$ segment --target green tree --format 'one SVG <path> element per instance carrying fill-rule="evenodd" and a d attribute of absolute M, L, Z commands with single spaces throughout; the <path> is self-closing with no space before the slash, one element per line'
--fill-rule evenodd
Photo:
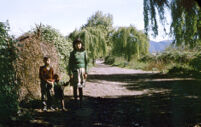
<path fill-rule="evenodd" d="M 110 14 L 103 14 L 103 12 L 101 11 L 97 11 L 95 14 L 90 17 L 89 18 L 87 22 L 87 24 L 85 24 L 82 28 L 82 29 L 88 27 L 93 27 L 102 26 L 104 29 L 109 30 L 112 28 L 113 22 L 113 16 Z"/>
<path fill-rule="evenodd" d="M 95 64 L 95 59 L 99 58 L 100 57 L 105 56 L 107 52 L 107 47 L 105 39 L 105 34 L 102 30 L 101 28 L 95 27 L 87 27 L 79 31 L 76 30 L 69 35 L 69 39 L 70 37 L 73 41 L 76 38 L 80 38 L 84 43 L 85 48 L 87 51 L 89 58 L 91 58 L 92 59 L 94 64 Z"/>
<path fill-rule="evenodd" d="M 1 72 L 0 77 L 0 105 L 1 103 L 0 110 L 0 121 L 3 122 L 4 122 L 10 118 L 12 116 L 17 114 L 19 102 L 18 104 L 18 97 L 17 92 L 18 88 L 17 84 L 16 75 L 14 67 L 17 56 L 16 54 L 16 50 L 14 47 L 14 42 L 11 36 L 10 37 L 8 33 L 9 29 L 9 25 L 7 21 L 6 23 L 0 22 L 0 68 Z"/>
<path fill-rule="evenodd" d="M 128 60 L 129 61 L 130 61 L 132 57 L 140 58 L 141 55 L 144 55 L 148 53 L 148 51 L 149 45 L 147 36 L 141 31 L 137 31 L 135 27 L 131 26 L 129 27 L 121 27 L 115 32 L 114 33 L 112 37 L 113 44 L 112 49 L 112 54 L 116 56 L 122 56 Z"/>
<path fill-rule="evenodd" d="M 147 32 L 151 29 L 156 37 L 158 34 L 158 30 L 157 13 L 158 11 L 160 21 L 164 27 L 166 22 L 165 13 L 165 9 L 169 10 L 171 11 L 171 15 L 172 21 L 170 27 L 170 33 L 173 37 L 174 38 L 174 42 L 178 45 L 182 45 L 189 46 L 192 48 L 196 46 L 201 44 L 201 11 L 200 7 L 195 0 L 190 1 L 188 0 L 144 0 L 144 13 L 145 31 Z"/>
<path fill-rule="evenodd" d="M 97 27 L 97 28 L 102 30 L 103 33 L 104 31 L 105 39 L 105 40 L 107 44 L 107 46 L 111 46 L 111 39 L 110 41 L 111 37 L 110 36 L 114 29 L 113 26 L 113 17 L 112 15 L 108 13 L 109 14 L 105 14 L 101 11 L 96 11 L 98 12 L 94 12 L 96 13 L 90 17 L 89 18 L 86 24 L 82 26 L 84 27 L 80 28 L 83 29 L 89 27 Z"/>
<path fill-rule="evenodd" d="M 97 11 L 96 13 L 89 18 L 86 24 L 82 26 L 80 30 L 76 30 L 72 32 L 69 36 L 70 39 L 73 40 L 77 38 L 81 38 L 84 42 L 86 50 L 88 51 L 88 55 L 93 61 L 93 63 L 95 63 L 95 59 L 106 56 L 106 55 L 108 51 L 108 45 L 112 45 L 110 43 L 110 35 L 113 29 L 112 26 L 113 22 L 113 18 L 111 14 L 104 14 L 100 11 Z"/>

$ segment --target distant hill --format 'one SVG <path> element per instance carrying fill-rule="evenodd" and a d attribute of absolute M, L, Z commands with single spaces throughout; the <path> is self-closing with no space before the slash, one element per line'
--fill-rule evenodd
<path fill-rule="evenodd" d="M 161 52 L 165 50 L 170 44 L 171 46 L 172 40 L 165 40 L 163 41 L 158 42 L 152 41 L 150 41 L 150 46 L 149 51 L 150 53 Z"/>

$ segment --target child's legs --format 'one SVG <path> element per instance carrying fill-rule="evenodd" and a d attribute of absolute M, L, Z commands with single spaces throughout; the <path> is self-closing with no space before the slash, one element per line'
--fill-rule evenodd
<path fill-rule="evenodd" d="M 74 80 L 73 89 L 75 99 L 77 99 L 77 90 L 79 87 L 79 96 L 80 100 L 82 100 L 83 94 L 83 88 L 85 81 L 84 75 L 85 73 L 85 69 L 83 68 L 79 68 L 81 69 L 77 69 L 77 71 L 72 75 L 74 75 L 74 79 L 73 82 Z"/>
<path fill-rule="evenodd" d="M 65 108 L 65 102 L 63 98 L 61 101 L 62 108 Z"/>
<path fill-rule="evenodd" d="M 83 88 L 79 88 L 79 97 L 82 102 L 83 94 Z"/>
<path fill-rule="evenodd" d="M 79 75 L 80 79 L 81 87 L 84 87 L 85 86 L 85 82 L 86 80 L 84 76 L 85 72 L 85 68 L 80 68 L 80 77 Z"/>
<path fill-rule="evenodd" d="M 77 91 L 79 80 L 80 80 L 78 74 L 79 76 L 79 71 L 77 68 L 77 70 L 73 72 L 73 91 L 74 99 L 78 100 L 77 99 Z"/>
<path fill-rule="evenodd" d="M 77 99 L 77 85 L 74 84 L 73 87 L 73 93 L 74 99 Z"/>
<path fill-rule="evenodd" d="M 85 72 L 85 69 L 84 68 L 81 68 L 77 69 L 77 75 L 76 76 L 77 80 L 77 84 L 79 88 L 85 87 L 84 86 L 85 80 L 84 76 Z"/>
<path fill-rule="evenodd" d="M 51 93 L 51 89 L 49 88 L 47 88 L 47 103 L 50 108 L 53 104 L 53 95 Z"/>
<path fill-rule="evenodd" d="M 79 88 L 79 96 L 81 101 L 82 101 L 83 95 L 83 88 L 85 85 L 85 77 L 84 79 L 85 69 L 84 68 L 80 68 L 80 76 L 79 74 L 80 80 L 80 84 L 81 84 Z"/>
<path fill-rule="evenodd" d="M 47 86 L 46 82 L 42 81 L 41 82 L 40 86 L 41 88 L 41 99 L 44 109 L 47 105 L 47 97 L 46 84 Z"/>
<path fill-rule="evenodd" d="M 58 90 L 59 98 L 61 106 L 61 108 L 65 108 L 64 101 L 64 89 L 61 85 Z"/>
<path fill-rule="evenodd" d="M 81 70 L 79 69 L 77 69 L 77 76 L 76 74 L 77 82 L 77 86 L 80 87 L 81 85 L 81 79 L 82 81 L 81 76 Z"/>

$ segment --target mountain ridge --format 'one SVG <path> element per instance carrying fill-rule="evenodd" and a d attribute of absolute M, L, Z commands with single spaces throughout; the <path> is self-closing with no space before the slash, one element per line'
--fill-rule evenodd
<path fill-rule="evenodd" d="M 150 43 L 149 52 L 152 53 L 162 52 L 163 51 L 172 44 L 173 40 L 165 40 L 157 42 L 155 41 L 150 40 L 149 43 Z"/>

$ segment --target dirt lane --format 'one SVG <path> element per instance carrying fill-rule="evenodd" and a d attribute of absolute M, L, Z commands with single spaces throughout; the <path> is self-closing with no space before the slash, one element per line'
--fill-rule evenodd
<path fill-rule="evenodd" d="M 70 93 L 65 93 L 65 101 L 68 111 L 64 112 L 60 111 L 46 112 L 41 112 L 39 107 L 31 108 L 27 108 L 32 110 L 32 120 L 26 121 L 22 120 L 11 124 L 10 126 L 20 126 L 18 127 L 26 126 L 33 127 L 31 126 L 58 127 L 192 127 L 198 125 L 195 127 L 201 127 L 201 80 L 188 77 L 189 76 L 183 76 L 167 75 L 158 73 L 146 72 L 140 70 L 136 70 L 114 67 L 98 62 L 96 66 L 90 69 L 86 85 L 84 89 L 84 96 L 83 101 L 80 106 L 79 101 L 74 101 L 72 97 L 72 89 Z M 37 101 L 34 105 L 38 105 Z"/>
<path fill-rule="evenodd" d="M 109 65 L 105 65 L 102 61 L 97 61 L 96 66 L 90 69 L 88 81 L 87 80 L 86 86 L 84 89 L 84 94 L 85 96 L 98 97 L 104 98 L 107 97 L 114 97 L 130 95 L 140 95 L 145 94 L 149 91 L 145 90 L 141 91 L 134 90 L 130 90 L 125 87 L 129 82 L 130 81 L 126 78 L 119 76 L 119 77 L 116 75 L 122 75 L 126 76 L 127 75 L 146 74 L 153 74 L 153 72 L 149 71 L 136 70 L 130 69 L 121 68 L 117 67 L 113 67 Z M 112 80 L 107 80 L 109 79 L 114 79 Z M 113 77 L 116 76 L 118 77 Z M 120 82 L 118 81 L 121 80 Z"/>

